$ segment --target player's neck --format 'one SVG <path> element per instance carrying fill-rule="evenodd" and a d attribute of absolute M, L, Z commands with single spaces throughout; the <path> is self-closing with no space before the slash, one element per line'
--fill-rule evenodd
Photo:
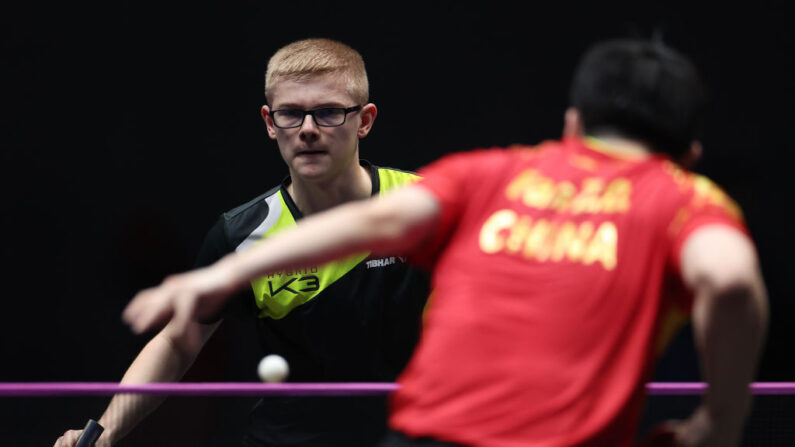
<path fill-rule="evenodd" d="M 328 180 L 314 181 L 292 176 L 291 183 L 287 186 L 287 190 L 297 207 L 305 216 L 325 210 L 350 201 L 364 199 L 370 196 L 372 191 L 372 180 L 368 169 L 359 165 L 357 160 L 356 167 L 340 175 Z"/>
<path fill-rule="evenodd" d="M 585 137 L 586 142 L 591 146 L 600 151 L 624 157 L 637 158 L 642 158 L 647 156 L 653 152 L 647 146 L 640 142 L 615 135 L 602 135 L 596 136 L 590 135 Z"/>

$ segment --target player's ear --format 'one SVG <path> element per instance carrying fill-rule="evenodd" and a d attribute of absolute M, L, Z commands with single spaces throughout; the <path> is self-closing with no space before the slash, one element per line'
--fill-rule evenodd
<path fill-rule="evenodd" d="M 685 168 L 690 169 L 694 167 L 696 163 L 700 160 L 703 152 L 703 148 L 700 141 L 694 140 L 691 144 L 688 150 L 679 160 L 681 165 Z"/>
<path fill-rule="evenodd" d="M 276 139 L 276 133 L 272 118 L 270 115 L 270 110 L 268 105 L 263 105 L 261 109 L 261 116 L 265 122 L 268 134 L 271 139 Z"/>
<path fill-rule="evenodd" d="M 358 138 L 362 138 L 366 137 L 369 133 L 372 127 L 374 121 L 377 115 L 377 108 L 373 103 L 368 103 L 362 107 L 360 112 L 361 120 L 357 133 Z"/>
<path fill-rule="evenodd" d="M 573 107 L 569 107 L 565 112 L 564 117 L 563 137 L 580 137 L 584 136 L 584 127 L 579 110 Z"/>

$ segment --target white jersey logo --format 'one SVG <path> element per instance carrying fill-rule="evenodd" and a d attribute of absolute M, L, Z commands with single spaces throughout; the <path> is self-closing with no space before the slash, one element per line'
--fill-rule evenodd
<path fill-rule="evenodd" d="M 367 269 L 373 268 L 382 267 L 388 266 L 394 264 L 398 261 L 405 263 L 405 257 L 396 257 L 392 256 L 392 257 L 377 259 L 366 261 Z"/>

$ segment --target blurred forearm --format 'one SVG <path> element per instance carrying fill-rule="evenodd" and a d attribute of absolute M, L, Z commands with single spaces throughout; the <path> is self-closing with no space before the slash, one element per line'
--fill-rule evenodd
<path fill-rule="evenodd" d="M 764 344 L 768 318 L 767 295 L 753 244 L 747 236 L 730 227 L 715 225 L 695 232 L 688 240 L 683 248 L 683 276 L 696 295 L 693 311 L 694 335 L 699 354 L 703 376 L 709 386 L 702 405 L 690 421 L 694 429 L 688 433 L 694 438 L 703 437 L 704 442 L 693 442 L 692 445 L 731 446 L 739 443 L 751 403 L 749 385 L 755 376 Z"/>
<path fill-rule="evenodd" d="M 765 291 L 761 279 L 712 290 L 706 285 L 696 300 L 693 317 L 694 333 L 700 356 L 703 375 L 709 386 L 704 402 L 704 411 L 717 426 L 714 435 L 726 440 L 713 445 L 730 445 L 738 443 L 751 402 L 751 395 L 748 387 L 755 375 L 764 343 L 768 314 Z"/>
<path fill-rule="evenodd" d="M 149 341 L 129 367 L 121 380 L 120 384 L 134 384 L 179 381 L 198 356 L 199 351 L 182 342 L 180 338 L 173 335 L 170 327 L 167 326 Z M 98 445 L 112 445 L 126 435 L 164 400 L 165 396 L 158 396 L 135 394 L 119 394 L 114 397 L 98 422 L 105 428 Z M 202 342 L 207 340 L 219 324 L 207 326 L 196 323 L 190 330 L 198 331 Z"/>

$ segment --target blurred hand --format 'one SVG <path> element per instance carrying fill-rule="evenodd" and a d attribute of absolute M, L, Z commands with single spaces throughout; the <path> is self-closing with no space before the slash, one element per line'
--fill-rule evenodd
<path fill-rule="evenodd" d="M 691 417 L 683 421 L 667 421 L 654 428 L 641 443 L 641 447 L 734 447 L 739 445 L 743 426 L 743 418 L 732 414 L 723 421 L 717 421 L 711 417 L 705 407 L 701 406 L 695 411 Z"/>
<path fill-rule="evenodd" d="M 220 310 L 226 300 L 236 289 L 228 271 L 218 264 L 216 265 L 168 277 L 161 285 L 139 292 L 123 311 L 123 319 L 135 333 L 141 333 L 164 326 L 169 320 L 177 333 L 186 333 L 190 323 L 199 318 L 206 318 Z"/>

